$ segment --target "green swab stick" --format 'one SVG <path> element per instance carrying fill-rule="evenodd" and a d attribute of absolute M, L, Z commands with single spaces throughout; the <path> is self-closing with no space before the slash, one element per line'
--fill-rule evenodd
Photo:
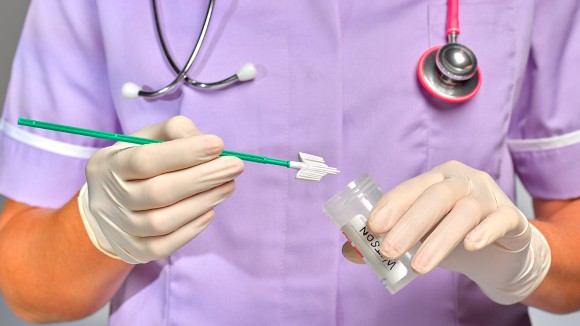
<path fill-rule="evenodd" d="M 302 162 L 286 161 L 250 154 L 224 150 L 219 156 L 234 156 L 246 161 L 283 166 L 299 170 L 296 177 L 297 179 L 312 180 L 320 181 L 326 174 L 335 174 L 339 172 L 336 168 L 328 167 L 324 162 L 323 158 L 309 154 L 303 153 L 299 153 Z M 87 129 L 29 119 L 19 118 L 17 123 L 20 125 L 86 136 L 142 145 L 147 144 L 165 142 L 162 140 L 151 139 L 102 131 Z"/>

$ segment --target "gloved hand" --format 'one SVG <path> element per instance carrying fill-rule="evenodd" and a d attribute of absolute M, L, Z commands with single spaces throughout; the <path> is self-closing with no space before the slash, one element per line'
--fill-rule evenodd
<path fill-rule="evenodd" d="M 388 233 L 381 244 L 381 254 L 388 259 L 397 259 L 419 241 L 423 242 L 412 261 L 412 266 L 418 273 L 426 274 L 438 266 L 464 274 L 478 284 L 484 293 L 494 301 L 503 304 L 511 304 L 522 301 L 538 287 L 547 273 L 551 260 L 550 249 L 544 237 L 525 217 L 488 174 L 455 161 L 451 161 L 404 182 L 383 196 L 371 212 L 368 222 L 369 229 L 377 233 Z M 344 245 L 343 252 L 348 259 L 355 260 L 352 247 Z"/>
<path fill-rule="evenodd" d="M 149 126 L 137 132 L 134 136 L 166 140 L 162 143 L 139 145 L 120 143 L 97 151 L 90 159 L 86 167 L 87 184 L 83 187 L 78 198 L 79 208 L 87 231 L 94 245 L 104 253 L 132 264 L 144 263 L 168 256 L 194 238 L 205 229 L 214 217 L 213 208 L 231 195 L 235 187 L 234 178 L 243 171 L 243 162 L 235 157 L 218 157 L 223 149 L 223 141 L 216 136 L 202 134 L 190 120 L 184 117 L 174 117 L 164 122 Z"/>

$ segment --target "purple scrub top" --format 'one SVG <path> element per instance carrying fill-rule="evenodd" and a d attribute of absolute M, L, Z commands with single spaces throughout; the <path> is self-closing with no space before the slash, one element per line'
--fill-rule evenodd
<path fill-rule="evenodd" d="M 578 160 L 580 156 L 580 94 L 577 75 L 580 71 L 580 16 L 576 0 L 548 0 L 462 1 L 460 7 L 461 34 L 458 40 L 476 52 L 483 78 L 481 91 L 465 104 L 445 104 L 420 88 L 415 71 L 418 59 L 427 48 L 445 43 L 446 0 L 383 1 L 239 0 L 217 1 L 205 44 L 190 74 L 197 80 L 212 81 L 228 76 L 247 61 L 257 64 L 257 79 L 222 90 L 205 92 L 183 86 L 175 94 L 154 100 L 122 98 L 120 89 L 127 80 L 156 89 L 167 85 L 175 76 L 158 45 L 150 1 L 70 1 L 33 1 L 17 52 L 0 128 L 0 194 L 31 205 L 57 208 L 72 198 L 85 181 L 84 166 L 93 151 L 111 143 L 103 140 L 16 126 L 19 117 L 129 134 L 147 125 L 181 114 L 191 118 L 203 132 L 221 136 L 227 149 L 295 161 L 299 150 L 321 156 L 343 172 L 319 182 L 296 181 L 293 170 L 247 162 L 232 197 L 216 208 L 216 218 L 202 234 L 168 258 L 135 267 L 111 303 L 110 325 L 529 325 L 527 308 L 520 304 L 504 306 L 493 303 L 466 277 L 440 268 L 419 278 L 395 295 L 390 295 L 367 266 L 349 263 L 340 255 L 344 238 L 322 211 L 323 202 L 364 171 L 372 175 L 385 190 L 451 159 L 488 172 L 513 199 L 516 172 L 534 197 L 560 199 L 580 196 Z M 169 48 L 179 65 L 183 65 L 196 41 L 207 6 L 206 1 L 160 1 L 161 21 Z"/>

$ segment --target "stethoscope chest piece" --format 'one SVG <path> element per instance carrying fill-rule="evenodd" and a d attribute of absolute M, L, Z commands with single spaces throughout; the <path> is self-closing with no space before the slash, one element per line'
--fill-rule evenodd
<path fill-rule="evenodd" d="M 457 42 L 457 38 L 460 33 L 459 24 L 459 0 L 448 0 L 447 27 L 446 33 L 448 40 L 447 44 L 433 47 L 427 50 L 420 58 L 417 69 L 418 78 L 422 86 L 431 94 L 437 98 L 447 102 L 459 103 L 464 102 L 474 97 L 480 88 L 482 80 L 481 74 L 475 54 L 467 47 Z"/>
<path fill-rule="evenodd" d="M 474 54 L 466 47 L 457 43 L 450 43 L 443 46 L 436 46 L 426 51 L 419 60 L 417 72 L 419 81 L 428 92 L 434 96 L 444 101 L 458 103 L 466 101 L 475 96 L 481 85 L 481 73 Z"/>

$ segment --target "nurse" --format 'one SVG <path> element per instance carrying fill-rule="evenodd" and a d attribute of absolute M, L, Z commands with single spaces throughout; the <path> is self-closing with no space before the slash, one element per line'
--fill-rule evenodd
<path fill-rule="evenodd" d="M 580 171 L 575 163 L 580 155 L 580 93 L 575 90 L 580 52 L 577 2 L 561 2 L 512 0 L 494 3 L 461 2 L 461 41 L 476 53 L 483 79 L 476 96 L 462 103 L 449 103 L 433 97 L 416 78 L 417 62 L 426 49 L 445 43 L 446 3 L 433 1 L 393 2 L 217 1 L 204 46 L 189 76 L 216 81 L 250 60 L 258 68 L 255 80 L 210 93 L 186 87 L 156 99 L 126 99 L 119 90 L 129 80 L 149 90 L 161 88 L 176 76 L 158 44 L 151 5 L 138 1 L 33 1 L 25 24 L 0 125 L 0 193 L 9 198 L 0 220 L 0 287 L 12 309 L 24 319 L 41 322 L 77 319 L 89 315 L 111 300 L 110 325 L 256 325 L 370 325 L 529 324 L 526 304 L 557 313 L 575 311 L 580 301 L 580 262 L 571 248 L 578 247 Z M 341 255 L 343 237 L 322 213 L 322 203 L 362 172 L 369 172 L 387 192 L 370 219 L 369 227 L 378 232 L 390 231 L 380 251 L 393 259 L 421 239 L 425 241 L 412 266 L 423 275 L 391 297 L 367 267 L 351 263 Z M 194 1 L 160 2 L 160 19 L 168 47 L 180 67 L 185 64 L 204 20 L 207 3 Z M 317 183 L 295 181 L 292 172 L 217 156 L 225 149 L 283 158 L 302 151 L 320 155 L 343 172 Z M 167 140 L 163 143 L 131 147 L 102 140 L 16 126 L 19 117 Z M 513 204 L 516 173 L 534 198 L 537 219 L 530 224 Z M 479 257 L 492 249 L 498 258 Z"/>

